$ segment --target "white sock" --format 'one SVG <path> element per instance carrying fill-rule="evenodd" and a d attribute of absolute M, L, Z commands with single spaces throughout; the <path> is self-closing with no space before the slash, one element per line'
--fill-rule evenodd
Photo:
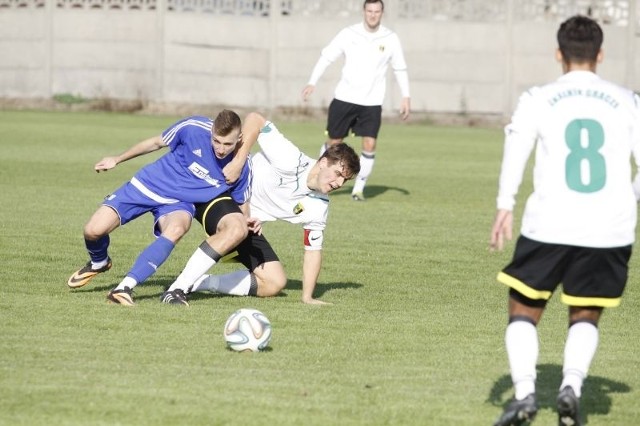
<path fill-rule="evenodd" d="M 180 274 L 167 290 L 172 291 L 176 289 L 180 289 L 187 293 L 190 287 L 217 262 L 212 258 L 199 247 L 193 254 Z"/>
<path fill-rule="evenodd" d="M 137 285 L 137 281 L 133 278 L 128 276 L 126 276 L 120 283 L 116 288 L 116 290 L 124 290 L 125 287 L 130 287 L 128 288 L 132 289 Z"/>
<path fill-rule="evenodd" d="M 366 184 L 367 180 L 371 173 L 374 165 L 375 159 L 375 152 L 367 152 L 363 151 L 360 156 L 360 171 L 355 180 L 353 189 L 351 193 L 362 193 Z"/>
<path fill-rule="evenodd" d="M 505 335 L 505 342 L 516 399 L 520 400 L 524 398 L 528 395 L 535 392 L 536 368 L 539 350 L 539 345 L 537 331 L 536 327 L 530 322 L 517 320 L 510 323 L 507 327 Z"/>
<path fill-rule="evenodd" d="M 99 262 L 95 262 L 91 261 L 92 269 L 95 270 L 99 269 L 107 265 L 109 260 L 109 258 L 108 257 L 103 260 Z"/>
<path fill-rule="evenodd" d="M 597 327 L 590 323 L 586 322 L 577 322 L 570 327 L 565 345 L 563 371 L 563 380 L 560 389 L 568 386 L 572 387 L 577 397 L 580 397 L 582 384 L 587 375 L 591 363 L 595 355 L 599 340 L 599 332 Z"/>
<path fill-rule="evenodd" d="M 248 296 L 252 287 L 252 283 L 255 281 L 248 270 L 239 270 L 223 275 L 206 275 L 195 284 L 192 291 L 209 292 L 215 292 L 232 295 L 241 296 Z"/>

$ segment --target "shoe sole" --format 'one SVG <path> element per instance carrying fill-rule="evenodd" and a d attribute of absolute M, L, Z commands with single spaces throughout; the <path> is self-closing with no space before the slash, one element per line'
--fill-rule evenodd
<path fill-rule="evenodd" d="M 125 293 L 110 293 L 107 297 L 107 301 L 110 303 L 115 304 L 119 304 L 125 306 L 134 306 L 135 304 L 129 295 Z"/>
<path fill-rule="evenodd" d="M 111 262 L 106 265 L 105 270 L 98 271 L 94 271 L 85 273 L 79 276 L 79 274 L 82 269 L 80 269 L 73 274 L 69 279 L 67 283 L 68 287 L 74 289 L 82 287 L 88 284 L 94 277 L 100 273 L 107 272 L 112 266 Z"/>
<path fill-rule="evenodd" d="M 79 288 L 84 286 L 89 283 L 91 279 L 95 277 L 99 273 L 97 272 L 84 274 L 81 276 L 77 276 L 78 270 L 73 276 L 69 278 L 67 285 L 71 288 Z"/>
<path fill-rule="evenodd" d="M 580 426 L 581 424 L 577 418 L 577 414 L 574 406 L 574 402 L 568 398 L 562 398 L 557 401 L 557 407 L 559 423 L 560 426 Z"/>

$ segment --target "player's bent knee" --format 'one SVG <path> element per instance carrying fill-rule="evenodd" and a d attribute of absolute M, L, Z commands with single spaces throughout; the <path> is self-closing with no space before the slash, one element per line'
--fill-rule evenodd
<path fill-rule="evenodd" d="M 277 295 L 284 289 L 286 282 L 286 278 L 283 282 L 276 280 L 268 280 L 263 282 L 262 285 L 259 285 L 258 292 L 258 296 L 263 297 L 272 297 Z"/>
<path fill-rule="evenodd" d="M 103 226 L 90 222 L 85 225 L 83 232 L 84 236 L 86 240 L 94 241 L 108 234 L 108 230 Z"/>

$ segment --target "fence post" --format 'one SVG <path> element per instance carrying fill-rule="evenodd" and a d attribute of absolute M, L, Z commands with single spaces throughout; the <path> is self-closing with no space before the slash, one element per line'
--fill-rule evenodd
<path fill-rule="evenodd" d="M 165 65 L 164 61 L 165 43 L 165 24 L 167 4 L 167 0 L 156 0 L 156 21 L 155 30 L 156 34 L 155 53 L 155 72 L 152 98 L 153 96 L 155 102 L 165 102 L 164 85 L 164 81 Z"/>
<path fill-rule="evenodd" d="M 268 84 L 269 90 L 268 103 L 267 107 L 270 115 L 272 115 L 276 108 L 278 95 L 277 91 L 278 69 L 279 34 L 281 19 L 281 5 L 280 0 L 271 0 L 269 3 L 270 37 L 269 42 L 269 65 Z"/>
<path fill-rule="evenodd" d="M 53 65 L 52 67 L 53 59 L 53 51 L 54 45 L 53 40 L 54 12 L 56 0 L 45 0 L 45 38 L 44 42 L 45 46 L 45 55 L 44 59 L 45 63 L 44 65 L 45 95 L 47 99 L 51 99 L 53 96 Z"/>
<path fill-rule="evenodd" d="M 628 7 L 628 22 L 626 39 L 626 65 L 625 86 L 638 92 L 640 92 L 640 80 L 637 78 L 635 69 L 637 60 L 635 55 L 637 38 L 640 37 L 640 30 L 638 27 L 638 6 L 638 0 L 629 0 Z"/>
<path fill-rule="evenodd" d="M 512 99 L 514 90 L 513 75 L 513 56 L 514 30 L 513 32 L 515 10 L 514 9 L 513 0 L 505 0 L 506 19 L 505 24 L 506 49 L 505 52 L 505 76 L 503 90 L 504 90 L 503 111 L 503 115 L 505 118 L 510 117 L 513 109 Z"/>

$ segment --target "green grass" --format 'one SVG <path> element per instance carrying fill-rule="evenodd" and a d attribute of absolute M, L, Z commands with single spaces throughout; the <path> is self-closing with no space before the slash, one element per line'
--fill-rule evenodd
<path fill-rule="evenodd" d="M 137 141 L 159 132 L 179 117 L 151 117 L 98 113 L 0 112 L 0 425 L 244 425 L 489 425 L 512 393 L 503 338 L 506 321 L 506 289 L 495 281 L 496 272 L 511 258 L 513 243 L 502 253 L 488 253 L 488 236 L 493 217 L 502 144 L 501 130 L 383 124 L 375 168 L 367 188 L 365 204 L 350 201 L 350 184 L 332 196 L 332 209 L 326 234 L 324 266 L 316 294 L 332 306 L 309 306 L 301 303 L 301 229 L 293 225 L 278 223 L 265 224 L 265 233 L 281 257 L 290 278 L 282 296 L 266 299 L 195 295 L 188 310 L 160 304 L 158 295 L 170 284 L 204 236 L 196 225 L 154 277 L 136 289 L 134 309 L 106 304 L 105 295 L 127 271 L 138 253 L 151 241 L 151 217 L 144 217 L 112 233 L 113 270 L 96 278 L 87 288 L 70 292 L 66 285 L 67 277 L 86 261 L 81 229 L 104 196 L 116 188 L 151 158 L 136 158 L 107 173 L 95 174 L 92 165 L 104 156 L 119 153 Z M 632 425 L 639 419 L 640 377 L 636 356 L 640 350 L 638 259 L 635 255 L 623 306 L 606 312 L 602 321 L 600 346 L 584 388 L 582 412 L 590 425 Z M 541 409 L 535 424 L 555 424 L 554 401 L 560 381 L 563 345 L 566 332 L 566 309 L 554 297 L 539 327 L 541 344 L 538 390 Z M 254 307 L 263 311 L 273 323 L 273 338 L 268 352 L 242 355 L 226 350 L 221 331 L 226 317 L 239 307 Z M 323 139 L 323 123 L 279 123 L 279 128 L 313 157 Z M 217 265 L 215 271 L 233 270 L 231 265 Z M 520 218 L 523 196 L 515 213 Z M 528 178 L 522 191 L 531 189 Z M 359 148 L 359 139 L 348 141 Z"/>

